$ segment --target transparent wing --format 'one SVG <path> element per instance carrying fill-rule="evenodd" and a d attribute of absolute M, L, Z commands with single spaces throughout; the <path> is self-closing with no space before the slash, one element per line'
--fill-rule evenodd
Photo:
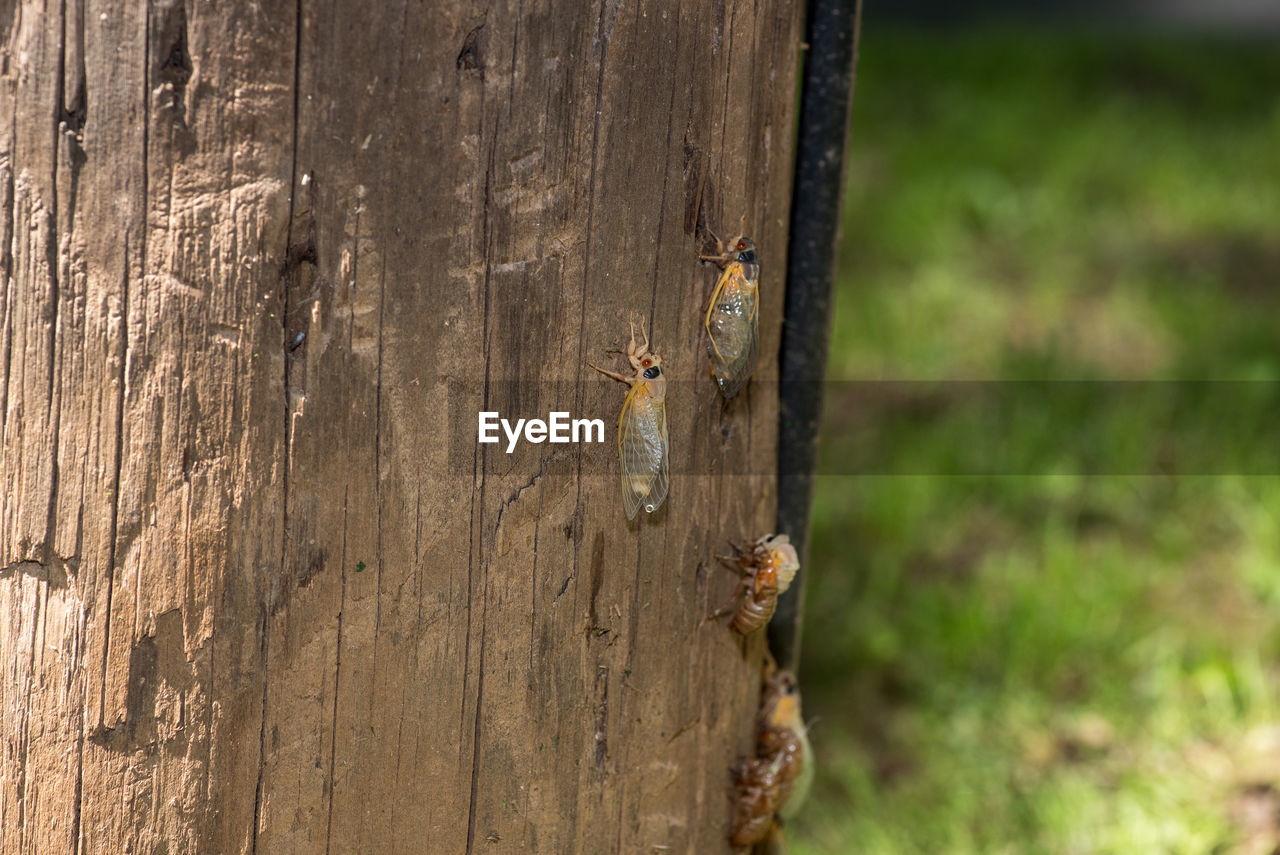
<path fill-rule="evenodd" d="M 728 266 L 720 278 L 707 316 L 708 350 L 715 379 L 724 397 L 731 398 L 744 386 L 754 369 L 758 356 L 758 280 L 746 276 L 742 265 L 734 263 Z"/>
<path fill-rule="evenodd" d="M 658 420 L 661 426 L 660 433 L 660 462 L 647 498 L 646 507 L 647 512 L 654 512 L 662 505 L 668 495 L 669 487 L 669 458 L 670 460 L 665 404 L 655 402 L 653 406 Z"/>
<path fill-rule="evenodd" d="M 669 482 L 665 405 L 655 401 L 644 384 L 636 384 L 625 400 L 619 427 L 619 447 L 623 503 L 628 519 L 632 519 L 642 507 L 649 513 L 655 512 L 666 498 Z"/>

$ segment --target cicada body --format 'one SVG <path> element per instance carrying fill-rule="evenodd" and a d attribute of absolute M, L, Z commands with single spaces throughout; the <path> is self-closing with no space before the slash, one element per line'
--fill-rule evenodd
<path fill-rule="evenodd" d="M 799 694 L 795 678 L 789 671 L 778 671 L 769 679 L 759 722 L 758 750 L 776 758 L 786 771 L 782 775 L 787 786 L 786 792 L 782 794 L 776 811 L 780 818 L 788 819 L 795 815 L 805 800 L 814 778 L 813 753 L 802 718 Z"/>
<path fill-rule="evenodd" d="M 793 815 L 806 794 L 813 775 L 812 754 L 800 715 L 799 699 L 794 677 L 788 672 L 778 671 L 767 682 L 758 722 L 756 752 L 754 757 L 740 764 L 735 771 L 735 797 L 730 839 L 735 846 L 751 846 L 767 839 L 782 841 L 776 823 Z"/>
<path fill-rule="evenodd" d="M 651 514 L 660 507 L 668 494 L 669 484 L 669 450 L 665 403 L 666 381 L 662 371 L 663 358 L 650 350 L 647 336 L 642 344 L 637 344 L 633 325 L 626 356 L 636 373 L 631 378 L 593 366 L 589 367 L 631 386 L 619 416 L 618 439 L 623 503 L 627 518 L 632 520 L 641 508 Z"/>
<path fill-rule="evenodd" d="M 767 624 L 776 610 L 778 597 L 788 589 L 799 568 L 798 555 L 786 534 L 776 536 L 766 535 L 758 539 L 747 550 L 733 544 L 736 555 L 731 560 L 744 577 L 741 588 L 741 600 L 731 621 L 732 628 L 744 635 L 754 632 Z"/>
<path fill-rule="evenodd" d="M 758 356 L 759 320 L 758 291 L 759 269 L 754 244 L 750 239 L 743 237 L 735 241 L 731 249 L 712 256 L 699 256 L 703 260 L 713 261 L 722 269 L 707 309 L 704 324 L 706 330 L 712 374 L 724 398 L 733 398 L 746 383 L 754 369 Z"/>

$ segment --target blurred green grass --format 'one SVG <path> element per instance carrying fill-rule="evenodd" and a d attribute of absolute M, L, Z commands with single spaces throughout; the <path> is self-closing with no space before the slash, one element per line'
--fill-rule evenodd
<path fill-rule="evenodd" d="M 943 476 L 957 447 L 983 441 L 963 412 L 947 405 L 905 419 L 891 407 L 851 414 L 830 403 L 819 471 L 846 471 L 841 431 L 853 419 L 875 436 L 874 453 L 911 463 L 884 469 L 924 474 L 822 476 L 817 487 L 801 678 L 820 768 L 814 794 L 790 832 L 793 853 L 1275 853 L 1280 845 L 1280 477 L 1234 474 L 1182 476 L 1099 474 L 1067 454 L 1042 471 L 1018 476 Z M 865 32 L 860 54 L 829 378 L 848 380 L 1280 380 L 1280 52 L 1270 45 L 1176 38 Z M 1038 448 L 1081 421 L 1079 402 L 1047 395 L 1040 416 L 1007 426 L 1000 439 L 1012 448 Z M 1128 439 L 1122 410 L 1105 423 L 1125 473 L 1154 471 L 1138 433 Z M 1199 426 L 1214 437 L 1211 412 Z"/>

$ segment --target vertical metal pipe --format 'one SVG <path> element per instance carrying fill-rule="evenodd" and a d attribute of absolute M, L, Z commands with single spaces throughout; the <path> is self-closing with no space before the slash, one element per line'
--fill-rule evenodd
<path fill-rule="evenodd" d="M 827 358 L 836 249 L 843 187 L 843 173 L 862 0 L 808 0 L 806 28 L 808 47 L 804 66 L 791 216 L 785 308 L 780 360 L 780 382 L 777 531 L 791 534 L 799 552 L 802 568 L 789 593 L 782 597 L 768 630 L 771 649 L 780 666 L 794 670 L 799 658 L 805 568 L 809 552 L 809 526 L 822 399 L 822 384 Z"/>

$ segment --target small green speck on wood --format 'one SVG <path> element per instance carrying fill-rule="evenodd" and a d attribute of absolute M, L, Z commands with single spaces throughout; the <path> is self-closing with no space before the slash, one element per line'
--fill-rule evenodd
<path fill-rule="evenodd" d="M 366 563 L 362 561 L 358 561 L 355 566 L 355 572 L 359 573 L 364 571 L 367 567 Z"/>

